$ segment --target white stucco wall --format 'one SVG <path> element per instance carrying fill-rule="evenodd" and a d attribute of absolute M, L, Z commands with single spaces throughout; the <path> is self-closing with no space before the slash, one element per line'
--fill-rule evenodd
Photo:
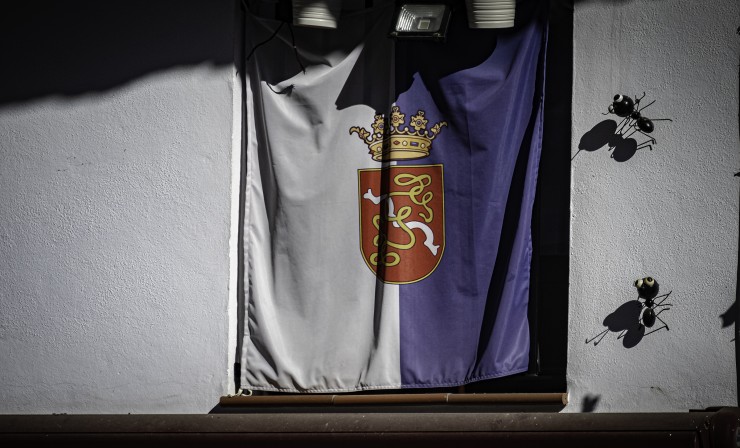
<path fill-rule="evenodd" d="M 233 101 L 240 98 L 232 63 L 213 62 L 233 53 L 235 26 L 234 3 L 188 2 L 163 7 L 163 3 L 144 8 L 119 25 L 131 34 L 119 40 L 112 34 L 101 51 L 44 73 L 50 77 L 80 75 L 80 79 L 49 78 L 50 85 L 72 85 L 78 91 L 43 94 L 0 104 L 0 413 L 63 413 L 208 412 L 230 387 L 229 297 L 236 295 L 231 289 L 232 154 L 235 150 L 231 132 L 240 132 Z M 188 41 L 185 33 L 198 31 L 211 46 L 189 61 L 193 48 L 182 48 L 180 54 L 148 52 L 150 46 Z M 143 67 L 134 77 L 102 85 L 106 64 Z M 85 52 L 100 36 L 90 35 L 73 52 Z M 91 17 L 83 15 L 69 27 L 87 27 Z M 148 67 L 147 59 L 156 64 L 171 60 L 170 67 Z M 100 89 L 85 92 L 85 78 Z M 4 85 L 6 97 L 14 97 L 13 86 Z M 118 44 L 119 54 L 105 54 Z M 87 70 L 72 70 L 75 63 Z M 29 47 L 18 55 L 36 50 Z"/>
<path fill-rule="evenodd" d="M 740 5 L 737 1 L 649 0 L 621 1 L 575 1 L 574 42 L 573 155 L 585 133 L 607 117 L 601 116 L 616 92 L 632 96 L 646 92 L 645 100 L 657 100 L 643 115 L 654 118 L 672 118 L 674 122 L 655 122 L 657 144 L 652 151 L 644 148 L 622 162 L 612 159 L 606 146 L 594 151 L 581 151 L 572 162 L 570 285 L 568 368 L 569 411 L 580 411 L 586 402 L 598 399 L 595 411 L 681 411 L 691 408 L 736 404 L 735 361 L 732 327 L 722 328 L 720 317 L 735 301 L 738 242 L 738 194 L 740 181 L 732 175 L 740 169 L 738 137 L 738 72 Z M 655 276 L 664 292 L 671 291 L 672 309 L 660 315 L 671 328 L 647 335 L 630 349 L 611 331 L 598 346 L 584 343 L 604 329 L 603 320 L 623 303 L 638 298 L 632 281 L 647 275 Z"/>

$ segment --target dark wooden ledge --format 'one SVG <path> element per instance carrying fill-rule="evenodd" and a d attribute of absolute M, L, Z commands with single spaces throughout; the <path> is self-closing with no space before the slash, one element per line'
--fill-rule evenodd
<path fill-rule="evenodd" d="M 548 447 L 561 446 L 584 447 L 735 447 L 740 410 L 736 408 L 725 408 L 715 411 L 676 413 L 580 414 L 534 413 L 278 413 L 194 415 L 54 415 L 48 416 L 10 415 L 0 416 L 0 447 L 24 446 L 169 447 L 205 446 L 288 447 L 365 447 L 369 448 L 412 447 L 504 447 L 521 448 L 527 446 Z"/>

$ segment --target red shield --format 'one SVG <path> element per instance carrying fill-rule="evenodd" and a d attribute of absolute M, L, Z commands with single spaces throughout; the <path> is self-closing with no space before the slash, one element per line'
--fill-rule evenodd
<path fill-rule="evenodd" d="M 424 279 L 433 272 L 441 260 L 445 243 L 444 226 L 443 165 L 422 165 L 418 166 L 393 166 L 381 169 L 364 169 L 358 171 L 359 179 L 360 238 L 362 256 L 370 269 L 384 282 L 395 284 L 413 283 Z"/>

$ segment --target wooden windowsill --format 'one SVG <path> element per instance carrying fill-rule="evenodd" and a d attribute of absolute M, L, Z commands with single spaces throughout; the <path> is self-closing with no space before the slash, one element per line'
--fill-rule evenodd
<path fill-rule="evenodd" d="M 567 393 L 434 393 L 411 394 L 379 394 L 363 395 L 359 394 L 343 395 L 322 394 L 318 395 L 292 395 L 224 396 L 220 398 L 219 404 L 224 407 L 233 406 L 356 406 L 379 405 L 487 405 L 544 405 L 565 406 L 567 402 Z"/>

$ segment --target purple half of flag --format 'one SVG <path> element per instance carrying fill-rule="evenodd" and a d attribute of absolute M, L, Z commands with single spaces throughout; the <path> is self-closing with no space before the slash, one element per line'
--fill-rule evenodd
<path fill-rule="evenodd" d="M 400 362 L 402 388 L 451 386 L 523 372 L 528 369 L 530 340 L 527 317 L 529 292 L 531 248 L 531 219 L 541 147 L 544 72 L 545 28 L 543 13 L 535 2 L 520 2 L 517 9 L 517 28 L 505 31 L 468 29 L 463 13 L 457 15 L 445 45 L 416 42 L 399 42 L 396 47 L 396 68 L 397 104 L 408 116 L 421 109 L 430 124 L 445 121 L 447 125 L 434 141 L 430 155 L 422 160 L 402 161 L 398 165 L 442 164 L 444 174 L 444 214 L 445 240 L 444 253 L 435 271 L 422 281 L 399 286 Z"/>

